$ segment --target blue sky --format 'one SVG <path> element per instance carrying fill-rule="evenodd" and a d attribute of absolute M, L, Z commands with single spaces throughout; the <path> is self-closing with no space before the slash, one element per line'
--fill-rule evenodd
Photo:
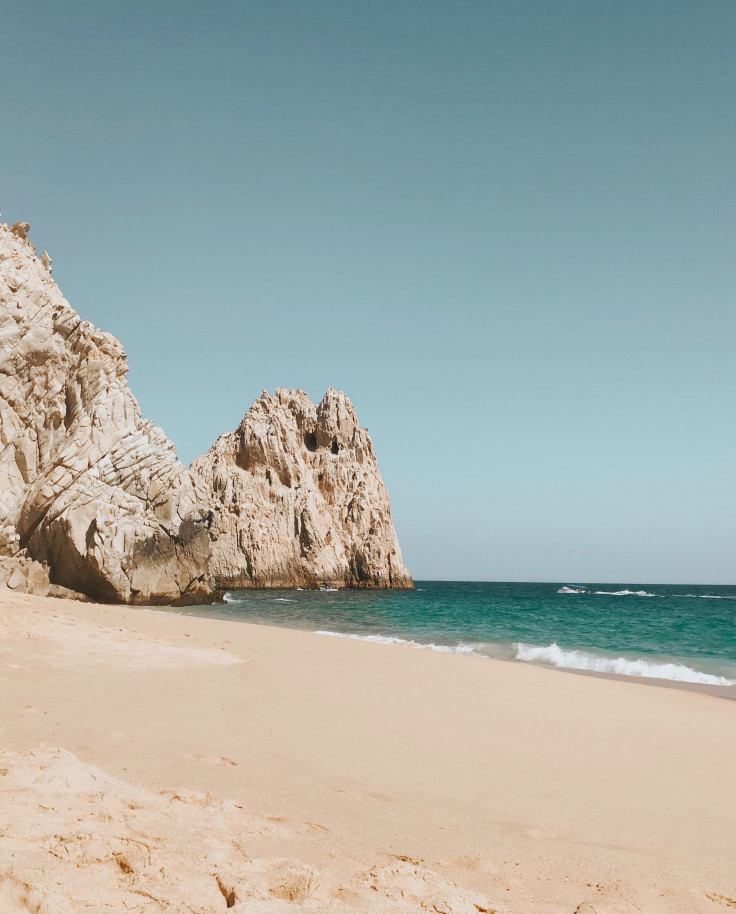
<path fill-rule="evenodd" d="M 299 386 L 317 401 L 329 385 L 346 390 L 373 436 L 407 563 L 417 578 L 733 583 L 736 565 L 735 299 L 736 5 L 730 2 L 629 2 L 376 0 L 372 2 L 78 2 L 5 5 L 2 15 L 0 206 L 5 221 L 29 220 L 32 240 L 54 258 L 54 276 L 77 311 L 122 339 L 131 363 L 130 381 L 145 413 L 165 428 L 187 463 L 238 422 L 260 390 Z"/>

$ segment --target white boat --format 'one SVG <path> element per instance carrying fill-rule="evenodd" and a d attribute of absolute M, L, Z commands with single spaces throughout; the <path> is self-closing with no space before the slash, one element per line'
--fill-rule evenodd
<path fill-rule="evenodd" d="M 583 594 L 587 592 L 586 588 L 581 585 L 564 585 L 558 589 L 557 593 L 564 594 Z"/>

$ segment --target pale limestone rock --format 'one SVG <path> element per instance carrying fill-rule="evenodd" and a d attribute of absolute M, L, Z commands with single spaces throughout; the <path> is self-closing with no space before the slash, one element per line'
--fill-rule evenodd
<path fill-rule="evenodd" d="M 207 561 L 210 553 L 205 503 L 162 430 L 141 417 L 139 406 L 127 385 L 127 362 L 120 342 L 79 317 L 63 297 L 50 275 L 50 257 L 39 260 L 28 238 L 28 223 L 17 223 L 11 228 L 0 224 L 0 555 L 15 558 L 19 568 L 25 555 L 49 567 L 52 583 L 104 600 L 142 603 L 196 600 L 208 592 Z"/>
<path fill-rule="evenodd" d="M 14 591 L 42 596 L 50 595 L 51 587 L 47 569 L 39 563 L 31 560 L 24 556 L 18 555 L 10 557 L 0 555 L 0 585 Z"/>
<path fill-rule="evenodd" d="M 404 566 L 391 517 L 390 501 L 378 467 L 368 430 L 360 427 L 353 405 L 344 393 L 330 389 L 316 408 L 303 391 L 277 389 L 274 397 L 265 392 L 255 402 L 236 431 L 222 435 L 208 453 L 193 462 L 191 472 L 213 496 L 211 572 L 219 588 L 313 586 L 317 585 L 413 588 L 412 578 Z"/>
<path fill-rule="evenodd" d="M 9 231 L 21 239 L 27 239 L 30 228 L 29 222 L 15 222 L 11 227 Z"/>
<path fill-rule="evenodd" d="M 341 586 L 412 587 L 411 577 L 403 565 L 391 518 L 390 507 L 367 430 L 360 428 L 352 405 L 345 395 L 331 389 L 317 408 L 302 391 L 278 391 L 274 397 L 265 394 L 253 405 L 237 432 L 225 434 L 187 473 L 163 431 L 144 419 L 127 385 L 127 362 L 120 342 L 78 317 L 51 278 L 51 259 L 45 251 L 39 260 L 28 236 L 28 223 L 0 227 L 0 584 L 26 592 L 70 595 L 70 590 L 103 600 L 146 603 L 205 600 L 212 586 L 287 586 L 329 584 Z"/>

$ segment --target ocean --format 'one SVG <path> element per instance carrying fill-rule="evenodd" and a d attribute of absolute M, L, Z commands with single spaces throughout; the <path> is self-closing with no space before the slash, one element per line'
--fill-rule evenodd
<path fill-rule="evenodd" d="M 186 608 L 185 613 L 316 632 L 324 636 L 352 638 L 565 669 L 724 687 L 736 696 L 736 587 L 680 585 L 444 582 L 419 581 L 415 591 L 367 590 L 229 590 L 222 605 Z M 569 592 L 574 586 L 584 592 Z"/>

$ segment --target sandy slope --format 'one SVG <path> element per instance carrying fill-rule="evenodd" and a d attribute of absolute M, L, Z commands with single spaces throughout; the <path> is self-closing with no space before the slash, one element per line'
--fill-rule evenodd
<path fill-rule="evenodd" d="M 314 911 L 561 912 L 725 912 L 736 908 L 736 703 L 702 694 L 565 674 L 517 665 L 140 610 L 32 598 L 3 592 L 0 603 L 0 913 L 118 912 Z"/>

